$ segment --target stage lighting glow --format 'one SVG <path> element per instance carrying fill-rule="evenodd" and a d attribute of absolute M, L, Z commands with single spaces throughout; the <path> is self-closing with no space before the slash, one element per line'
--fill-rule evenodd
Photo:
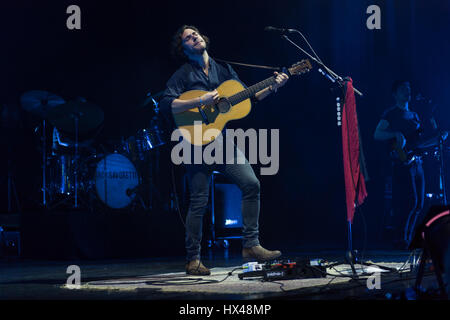
<path fill-rule="evenodd" d="M 238 224 L 238 221 L 236 220 L 230 219 L 226 219 L 225 221 L 225 225 L 227 226 L 234 225 Z"/>

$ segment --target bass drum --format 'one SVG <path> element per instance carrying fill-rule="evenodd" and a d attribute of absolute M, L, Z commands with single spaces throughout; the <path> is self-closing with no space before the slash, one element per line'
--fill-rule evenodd
<path fill-rule="evenodd" d="M 95 187 L 98 198 L 107 206 L 114 209 L 119 209 L 124 208 L 131 204 L 135 197 L 137 188 L 139 186 L 140 182 L 139 176 L 135 166 L 133 164 L 128 158 L 117 153 L 107 155 L 97 163 L 95 173 Z"/>

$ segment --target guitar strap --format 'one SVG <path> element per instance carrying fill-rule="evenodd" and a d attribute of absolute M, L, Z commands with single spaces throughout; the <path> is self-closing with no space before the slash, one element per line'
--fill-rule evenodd
<path fill-rule="evenodd" d="M 229 61 L 217 58 L 213 58 L 214 60 L 230 64 L 243 66 L 256 68 L 261 69 L 277 70 L 278 71 L 282 70 L 284 68 L 278 67 L 273 67 L 269 66 L 257 65 L 242 63 Z"/>

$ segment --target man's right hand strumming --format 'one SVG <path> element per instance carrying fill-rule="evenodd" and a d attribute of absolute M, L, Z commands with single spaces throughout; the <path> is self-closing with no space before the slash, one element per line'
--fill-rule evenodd
<path fill-rule="evenodd" d="M 217 90 L 215 90 L 206 93 L 200 97 L 200 104 L 203 105 L 211 105 L 217 102 L 219 98 L 219 94 Z"/>
<path fill-rule="evenodd" d="M 216 89 L 212 91 L 208 92 L 203 95 L 199 97 L 188 100 L 183 100 L 177 99 L 173 100 L 172 105 L 172 111 L 174 114 L 179 113 L 205 105 L 211 105 L 219 101 L 219 94 Z"/>

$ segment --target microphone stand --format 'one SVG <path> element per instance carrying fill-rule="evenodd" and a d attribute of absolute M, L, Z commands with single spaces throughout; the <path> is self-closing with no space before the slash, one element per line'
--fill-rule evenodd
<path fill-rule="evenodd" d="M 445 140 L 448 136 L 448 133 L 441 128 L 438 124 L 435 119 L 434 112 L 437 106 L 435 105 L 432 109 L 432 120 L 434 128 L 438 131 L 439 135 L 439 159 L 440 163 L 439 174 L 439 180 L 440 194 L 442 197 L 442 204 L 446 207 L 448 203 L 447 198 L 447 194 L 445 176 L 445 172 L 444 149 L 444 144 Z M 427 101 L 427 99 L 423 97 L 415 99 L 419 101 L 422 100 Z M 428 106 L 432 103 L 431 99 L 428 100 Z"/>
<path fill-rule="evenodd" d="M 440 170 L 440 187 L 442 194 L 443 200 L 442 198 L 443 204 L 443 205 L 447 206 L 447 196 L 446 189 L 445 176 L 445 172 L 444 168 L 445 168 L 444 162 L 445 164 L 444 157 L 444 142 L 443 133 L 441 129 L 440 132 L 439 140 L 439 144 Z"/>
<path fill-rule="evenodd" d="M 318 69 L 319 72 L 334 84 L 338 84 L 340 88 L 344 88 L 344 79 L 329 68 L 322 62 L 301 32 L 293 28 L 291 32 L 295 32 L 300 34 L 316 56 L 314 57 L 299 46 L 294 42 L 283 32 L 282 37 L 306 55 L 312 60 L 318 64 L 321 68 Z M 354 280 L 358 278 L 354 265 L 358 260 L 356 255 L 356 251 L 353 250 L 352 235 L 352 228 L 351 221 L 348 221 L 348 249 L 345 256 L 345 260 L 350 264 Z M 340 105 L 341 97 L 337 97 L 338 122 L 338 126 L 342 125 L 340 121 L 341 120 Z M 355 88 L 354 89 L 355 93 L 362 97 L 364 94 Z M 370 265 L 366 263 L 361 262 L 359 264 Z"/>
<path fill-rule="evenodd" d="M 325 71 L 319 68 L 318 71 L 333 83 L 337 83 L 341 88 L 343 85 L 344 79 L 340 76 L 338 75 L 325 65 L 321 60 L 314 57 L 307 52 L 290 39 L 289 37 L 284 34 L 281 36 L 305 54 L 312 60 L 322 67 Z M 355 88 L 354 87 L 354 92 L 358 94 L 359 96 L 363 96 L 364 95 L 360 91 Z M 297 32 L 304 38 L 300 31 L 293 29 L 296 33 Z"/>
<path fill-rule="evenodd" d="M 147 168 L 148 172 L 148 184 L 149 182 L 148 195 L 149 205 L 148 209 L 152 210 L 154 203 L 154 193 L 159 199 L 159 194 L 157 189 L 154 183 L 155 172 L 159 172 L 160 152 L 158 148 L 155 148 L 154 152 L 148 154 L 148 158 L 150 158 L 149 164 Z M 148 129 L 153 129 L 155 124 L 160 116 L 160 112 L 159 103 L 155 99 L 163 95 L 165 91 L 161 91 L 153 95 L 150 91 L 147 93 L 144 101 L 141 106 L 146 107 L 152 104 L 153 106 L 154 115 L 150 121 L 150 128 Z M 147 207 L 143 206 L 146 211 Z M 142 198 L 141 201 L 142 204 Z"/>

